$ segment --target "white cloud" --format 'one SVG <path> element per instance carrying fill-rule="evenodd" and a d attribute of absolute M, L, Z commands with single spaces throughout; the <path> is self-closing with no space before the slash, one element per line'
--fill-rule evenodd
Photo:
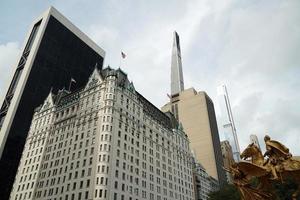
<path fill-rule="evenodd" d="M 174 30 L 178 31 L 182 39 L 181 45 L 183 54 L 191 46 L 201 19 L 205 16 L 209 9 L 204 2 L 198 2 L 194 1 L 189 3 L 171 4 L 162 4 L 160 7 L 159 4 L 145 4 L 131 5 L 126 3 L 125 9 L 121 11 L 117 9 L 118 13 L 110 18 L 108 24 L 104 23 L 94 24 L 88 29 L 88 34 L 97 39 L 97 43 L 107 51 L 106 64 L 110 64 L 114 67 L 119 67 L 120 50 L 124 51 L 127 55 L 126 59 L 121 62 L 123 69 L 129 74 L 129 78 L 134 82 L 136 88 L 155 105 L 160 106 L 167 101 L 167 93 L 169 92 L 171 51 L 172 43 L 172 35 Z M 127 14 L 127 10 L 133 11 Z M 116 25 L 120 28 L 116 31 Z M 110 34 L 111 32 L 113 36 L 105 36 Z M 119 7 L 124 6 L 121 2 Z M 133 10 L 133 6 L 138 8 Z"/>
<path fill-rule="evenodd" d="M 243 149 L 249 141 L 249 134 L 256 133 L 263 144 L 263 137 L 267 132 L 273 138 L 281 141 L 290 147 L 291 151 L 295 154 L 300 154 L 300 149 L 295 141 L 300 142 L 299 134 L 300 126 L 296 119 L 300 119 L 300 109 L 298 105 L 300 95 L 296 93 L 298 87 L 295 85 L 300 85 L 298 76 L 300 71 L 300 58 L 296 54 L 300 49 L 299 23 L 300 17 L 298 10 L 300 4 L 294 0 L 289 3 L 283 2 L 264 6 L 262 2 L 233 10 L 227 13 L 224 18 L 228 17 L 227 22 L 227 27 L 223 30 L 218 43 L 223 45 L 216 58 L 217 64 L 216 81 L 222 81 L 227 83 L 231 94 L 233 107 L 241 145 Z"/>
<path fill-rule="evenodd" d="M 193 86 L 197 89 L 207 91 L 217 105 L 216 89 L 221 82 L 227 84 L 231 98 L 233 110 L 242 150 L 249 141 L 249 135 L 255 133 L 262 141 L 263 135 L 267 132 L 276 139 L 286 142 L 294 153 L 300 154 L 300 150 L 290 141 L 299 141 L 299 137 L 295 133 L 300 131 L 300 125 L 294 120 L 299 118 L 299 106 L 295 103 L 299 101 L 300 97 L 296 92 L 299 88 L 299 81 L 296 75 L 299 71 L 300 58 L 297 54 L 300 49 L 299 5 L 298 1 L 272 2 L 243 2 L 231 0 L 222 2 L 216 1 L 190 1 L 178 4 L 168 4 L 146 3 L 131 4 L 127 2 L 118 4 L 122 9 L 111 8 L 106 12 L 117 13 L 109 18 L 107 13 L 102 12 L 104 18 L 98 23 L 94 20 L 87 32 L 107 51 L 106 64 L 111 64 L 113 68 L 119 66 L 120 50 L 124 51 L 127 55 L 126 59 L 122 61 L 122 68 L 126 71 L 138 90 L 147 98 L 159 107 L 166 102 L 170 83 L 170 65 L 172 41 L 172 31 L 177 30 L 180 35 L 183 61 L 185 84 L 187 88 Z"/>
<path fill-rule="evenodd" d="M 8 43 L 0 45 L 0 73 L 1 77 L 0 82 L 0 103 L 2 106 L 2 102 L 8 87 L 14 71 L 15 70 L 14 65 L 16 62 L 17 57 L 19 53 L 19 46 L 17 42 L 8 42 Z"/>
<path fill-rule="evenodd" d="M 220 83 L 225 83 L 228 87 L 240 142 L 243 149 L 249 141 L 249 135 L 255 133 L 262 142 L 263 135 L 267 132 L 275 139 L 283 141 L 296 154 L 300 155 L 300 148 L 296 146 L 300 141 L 300 126 L 297 121 L 300 117 L 300 108 L 298 104 L 300 97 L 299 91 L 300 83 L 300 58 L 298 54 L 300 50 L 300 1 L 295 0 L 287 1 L 247 1 L 229 0 L 223 1 L 211 0 L 195 1 L 175 1 L 171 2 L 157 1 L 146 2 L 116 1 L 102 2 L 94 1 L 89 4 L 84 1 L 68 1 L 67 5 L 56 3 L 57 8 L 62 11 L 100 45 L 107 53 L 105 62 L 113 67 L 119 67 L 120 50 L 127 54 L 126 60 L 122 60 L 122 69 L 128 73 L 136 88 L 148 99 L 159 107 L 167 101 L 166 93 L 170 91 L 170 65 L 172 41 L 172 31 L 177 30 L 180 36 L 181 42 L 184 75 L 186 88 L 193 86 L 199 90 L 205 90 L 212 98 L 217 106 L 216 89 Z M 9 82 L 5 75 L 2 79 L 2 73 L 8 73 L 14 63 L 17 53 L 18 45 L 6 44 L 0 46 L 0 95 L 4 93 L 3 84 Z M 74 7 L 78 8 L 78 12 L 74 12 Z"/>

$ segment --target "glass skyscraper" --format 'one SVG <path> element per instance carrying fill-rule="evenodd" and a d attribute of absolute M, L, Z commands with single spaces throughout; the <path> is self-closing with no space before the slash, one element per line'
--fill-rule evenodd
<path fill-rule="evenodd" d="M 50 7 L 45 13 L 34 22 L 25 41 L 21 56 L 17 65 L 16 70 L 5 97 L 0 112 L 0 193 L 1 199 L 8 199 L 17 169 L 20 160 L 27 135 L 35 108 L 41 104 L 50 91 L 56 92 L 60 88 L 64 88 L 69 89 L 70 81 L 72 77 L 76 83 L 73 83 L 71 90 L 75 90 L 83 86 L 97 64 L 97 68 L 101 69 L 104 60 L 105 52 L 54 8 Z"/>
<path fill-rule="evenodd" d="M 228 94 L 227 89 L 225 85 L 223 85 L 218 87 L 218 101 L 221 113 L 220 112 L 221 116 L 219 118 L 219 129 L 226 141 L 227 140 L 228 140 L 232 148 L 233 157 L 236 162 L 240 162 L 240 151 L 239 144 L 234 121 L 232 111 Z"/>

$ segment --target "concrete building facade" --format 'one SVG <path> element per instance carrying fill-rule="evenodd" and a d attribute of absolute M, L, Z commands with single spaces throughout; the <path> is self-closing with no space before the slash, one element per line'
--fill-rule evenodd
<path fill-rule="evenodd" d="M 209 195 L 210 193 L 218 190 L 219 188 L 218 181 L 210 176 L 208 174 L 203 166 L 199 162 L 195 162 L 194 165 L 194 182 L 195 200 L 205 200 L 209 199 Z"/>
<path fill-rule="evenodd" d="M 108 67 L 101 71 L 95 69 L 84 87 L 74 92 L 60 90 L 55 96 L 51 91 L 42 105 L 36 108 L 30 128 L 10 199 L 15 200 L 33 199 L 72 200 L 102 199 L 119 200 L 139 200 L 143 199 L 154 200 L 194 200 L 193 175 L 193 160 L 188 137 L 180 128 L 170 113 L 165 114 L 154 106 L 135 90 L 133 83 L 128 81 L 127 75 L 121 69 L 115 70 Z"/>
<path fill-rule="evenodd" d="M 231 166 L 234 160 L 232 148 L 229 142 L 229 141 L 226 140 L 221 142 L 221 148 L 223 160 L 224 167 L 228 169 L 230 169 Z M 228 183 L 232 183 L 232 181 L 231 174 L 228 172 L 226 172 L 227 181 Z"/>
<path fill-rule="evenodd" d="M 172 112 L 178 121 L 181 123 L 191 142 L 191 148 L 194 153 L 196 158 L 204 167 L 209 175 L 219 181 L 221 185 L 226 183 L 226 177 L 225 172 L 223 169 L 223 162 L 220 142 L 214 108 L 213 102 L 205 92 L 197 92 L 195 89 L 191 88 L 183 91 L 171 97 L 170 102 L 163 106 L 161 110 L 165 112 L 168 111 Z"/>

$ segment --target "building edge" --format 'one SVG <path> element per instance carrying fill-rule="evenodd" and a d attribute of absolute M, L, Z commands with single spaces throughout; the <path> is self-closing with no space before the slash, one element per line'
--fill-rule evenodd
<path fill-rule="evenodd" d="M 40 22 L 41 24 L 37 32 L 27 59 L 19 81 L 18 82 L 13 96 L 3 122 L 2 127 L 0 127 L 0 160 L 2 155 L 11 125 L 17 109 L 17 106 L 19 103 L 25 87 L 25 84 L 27 80 L 29 75 L 35 58 L 42 39 L 50 17 L 51 15 L 55 18 L 67 28 L 72 32 L 80 39 L 105 59 L 105 51 L 90 39 L 89 40 L 88 36 L 81 31 L 65 17 L 57 10 L 51 5 L 45 12 L 34 20 L 29 29 L 27 33 L 24 41 L 19 55 L 17 61 L 14 65 L 14 69 L 17 70 L 18 64 L 22 58 L 22 56 L 30 38 L 33 29 L 36 24 Z M 10 84 L 7 89 L 7 93 L 11 86 Z M 6 94 L 1 105 L 3 104 L 5 100 Z M 13 74 L 11 82 L 14 78 Z"/>

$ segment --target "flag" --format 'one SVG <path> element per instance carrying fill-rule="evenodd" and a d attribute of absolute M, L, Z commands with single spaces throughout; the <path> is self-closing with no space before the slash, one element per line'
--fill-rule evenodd
<path fill-rule="evenodd" d="M 121 55 L 124 60 L 126 56 L 127 55 L 123 52 L 121 52 Z"/>
<path fill-rule="evenodd" d="M 76 83 L 75 79 L 71 77 L 71 80 L 70 81 L 68 90 L 71 91 L 71 87 L 73 82 Z"/>

